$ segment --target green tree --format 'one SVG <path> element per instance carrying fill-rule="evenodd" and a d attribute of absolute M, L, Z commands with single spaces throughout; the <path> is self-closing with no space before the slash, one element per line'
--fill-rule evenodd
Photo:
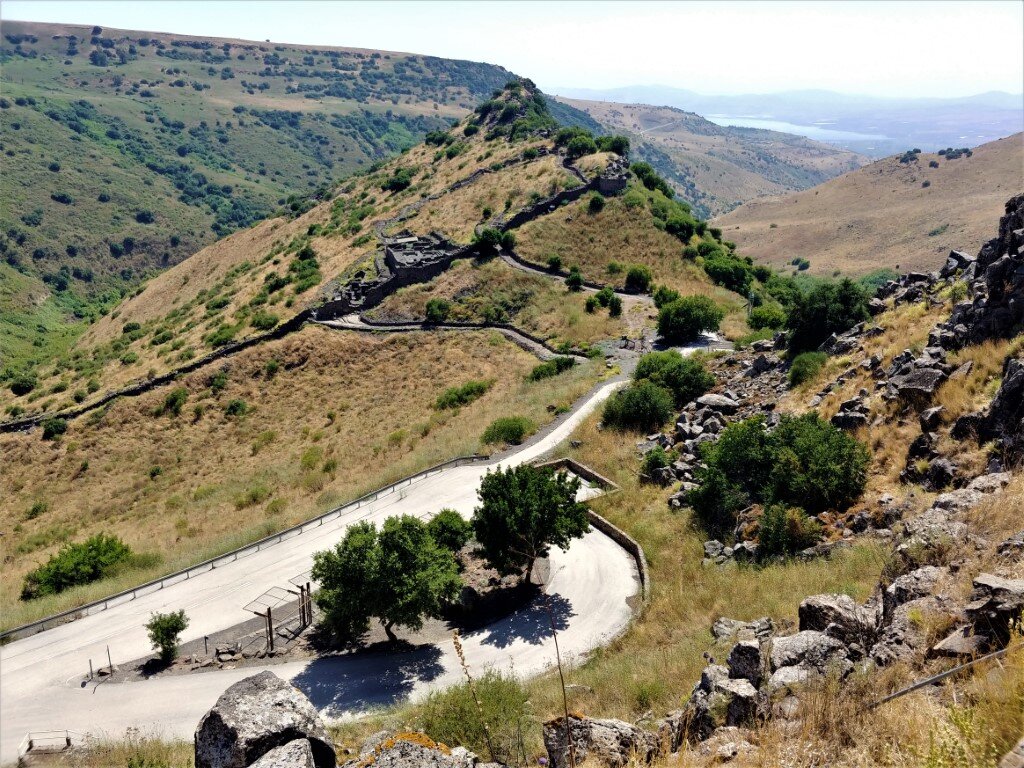
<path fill-rule="evenodd" d="M 683 357 L 676 349 L 659 352 L 652 352 L 641 357 L 634 372 L 633 377 L 635 381 L 646 379 L 666 389 L 672 394 L 675 406 L 678 408 L 704 394 L 714 385 L 715 379 L 702 363 L 690 357 Z"/>
<path fill-rule="evenodd" d="M 683 297 L 665 305 L 659 310 L 658 321 L 658 332 L 669 343 L 685 343 L 695 340 L 701 332 L 717 330 L 725 312 L 718 307 L 711 298 L 701 295 Z"/>
<path fill-rule="evenodd" d="M 565 279 L 565 284 L 569 291 L 574 292 L 579 292 L 583 286 L 583 278 L 578 266 L 574 266 L 569 269 L 569 273 Z"/>
<path fill-rule="evenodd" d="M 656 308 L 660 309 L 665 305 L 682 298 L 679 292 L 666 286 L 661 286 L 657 286 L 653 293 L 653 300 Z"/>
<path fill-rule="evenodd" d="M 348 527 L 343 540 L 332 549 L 314 553 L 312 577 L 321 587 L 316 596 L 316 601 L 323 613 L 322 623 L 336 639 L 346 642 L 357 638 L 368 630 L 376 599 L 375 590 L 379 575 L 380 554 L 376 527 L 370 522 L 359 522 Z"/>
<path fill-rule="evenodd" d="M 595 192 L 589 197 L 588 204 L 588 212 L 593 215 L 600 213 L 604 208 L 606 204 L 606 199 L 599 192 Z"/>
<path fill-rule="evenodd" d="M 472 533 L 471 525 L 454 509 L 446 508 L 439 511 L 427 524 L 428 531 L 437 544 L 453 552 L 460 550 L 468 541 Z"/>
<path fill-rule="evenodd" d="M 869 319 L 868 303 L 869 297 L 866 291 L 847 278 L 837 283 L 822 283 L 806 294 L 796 293 L 785 325 L 789 333 L 789 350 L 795 354 L 805 351 L 816 350 L 830 335 L 842 333 L 859 323 Z"/>
<path fill-rule="evenodd" d="M 652 274 L 650 269 L 643 265 L 633 265 L 628 269 L 625 281 L 625 290 L 632 293 L 642 293 L 648 291 L 652 283 Z"/>
<path fill-rule="evenodd" d="M 561 473 L 524 464 L 486 473 L 479 490 L 481 505 L 476 508 L 472 521 L 474 533 L 489 564 L 504 575 L 523 574 L 529 579 L 536 559 L 547 555 L 552 546 L 567 548 L 572 540 L 581 537 L 589 528 L 586 507 L 575 500 L 581 481 Z"/>
<path fill-rule="evenodd" d="M 180 634 L 190 625 L 183 609 L 178 611 L 164 614 L 155 612 L 145 626 L 153 648 L 158 651 L 161 661 L 168 665 L 178 656 L 178 645 Z"/>

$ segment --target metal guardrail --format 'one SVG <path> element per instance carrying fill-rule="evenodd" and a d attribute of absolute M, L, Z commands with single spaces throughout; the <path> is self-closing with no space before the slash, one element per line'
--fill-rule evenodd
<path fill-rule="evenodd" d="M 19 760 L 30 752 L 35 751 L 52 753 L 66 750 L 85 742 L 85 736 L 75 731 L 60 729 L 61 730 L 35 731 L 27 733 L 18 746 L 18 756 Z"/>
<path fill-rule="evenodd" d="M 318 516 L 247 545 L 194 565 L 100 600 L 85 604 L 0 633 L 0 641 L 6 642 L 28 636 L 76 619 L 93 614 L 155 592 L 196 575 L 210 571 L 221 565 L 232 562 L 335 519 L 345 512 L 374 502 L 383 497 L 446 469 L 487 460 L 488 456 L 476 454 L 454 458 L 433 466 L 334 508 Z"/>

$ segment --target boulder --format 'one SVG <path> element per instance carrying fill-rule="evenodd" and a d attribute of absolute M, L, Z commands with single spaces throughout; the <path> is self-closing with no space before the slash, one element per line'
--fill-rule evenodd
<path fill-rule="evenodd" d="M 925 474 L 924 485 L 925 489 L 931 491 L 939 491 L 951 485 L 955 479 L 958 468 L 956 464 L 946 458 L 941 457 L 931 461 Z"/>
<path fill-rule="evenodd" d="M 932 648 L 932 655 L 941 656 L 951 656 L 955 657 L 964 656 L 974 657 L 984 652 L 987 644 L 987 637 L 974 634 L 969 624 L 958 628 Z"/>
<path fill-rule="evenodd" d="M 609 719 L 594 719 L 570 715 L 568 733 L 573 747 L 576 765 L 589 758 L 601 764 L 617 768 L 625 767 L 634 758 L 643 763 L 650 763 L 659 753 L 659 740 L 656 734 L 619 720 Z M 552 768 L 567 768 L 569 764 L 569 745 L 564 718 L 556 718 L 543 725 L 543 738 Z"/>
<path fill-rule="evenodd" d="M 195 768 L 246 768 L 271 750 L 297 740 L 308 740 L 315 768 L 334 768 L 335 752 L 332 740 L 314 707 L 302 692 L 269 671 L 264 671 L 233 684 L 219 698 L 214 706 L 202 718 L 195 733 Z"/>
<path fill-rule="evenodd" d="M 913 662 L 927 649 L 927 638 L 925 626 L 930 616 L 940 621 L 956 612 L 954 608 L 944 597 L 930 596 L 903 603 L 893 610 L 879 636 L 879 640 L 870 650 L 870 658 L 881 667 L 899 661 Z"/>
<path fill-rule="evenodd" d="M 860 606 L 850 596 L 843 594 L 822 594 L 806 598 L 798 608 L 800 632 L 809 630 L 822 632 L 848 646 L 855 644 L 860 645 L 865 650 L 873 644 L 876 623 L 874 613 Z"/>
<path fill-rule="evenodd" d="M 941 415 L 945 409 L 942 405 L 927 409 L 920 414 L 919 419 L 922 432 L 934 432 L 941 423 Z"/>
<path fill-rule="evenodd" d="M 820 631 L 804 630 L 794 635 L 773 638 L 769 654 L 770 666 L 771 670 L 776 671 L 784 667 L 803 666 L 823 674 L 832 666 L 837 665 L 841 667 L 847 666 L 841 663 L 846 660 L 847 649 L 842 642 Z"/>
<path fill-rule="evenodd" d="M 1011 622 L 1019 620 L 1024 610 L 1024 579 L 1010 579 L 984 573 L 976 577 L 973 582 L 972 600 L 964 611 L 977 632 L 991 635 L 999 645 L 1005 645 L 1009 638 Z"/>
<path fill-rule="evenodd" d="M 343 768 L 364 768 L 371 765 L 375 768 L 473 768 L 478 765 L 476 755 L 461 747 L 450 749 L 437 743 L 422 733 L 407 733 L 394 736 L 388 736 L 374 745 L 371 749 L 362 751 L 359 757 L 343 764 Z"/>
<path fill-rule="evenodd" d="M 742 632 L 749 631 L 757 640 L 765 640 L 774 633 L 774 625 L 770 617 L 763 617 L 750 622 L 744 622 L 737 620 L 723 617 L 716 620 L 711 629 L 712 633 L 716 640 L 723 640 L 728 639 Z"/>
<path fill-rule="evenodd" d="M 904 401 L 916 404 L 928 403 L 932 398 L 938 387 L 947 376 L 944 372 L 935 368 L 915 368 L 908 373 L 891 379 L 890 384 L 893 388 L 897 397 Z"/>
<path fill-rule="evenodd" d="M 763 678 L 764 669 L 766 665 L 760 644 L 756 639 L 738 641 L 730 652 L 727 662 L 730 678 L 747 680 L 755 687 L 759 687 Z"/>
<path fill-rule="evenodd" d="M 868 415 L 864 413 L 856 411 L 840 411 L 831 418 L 831 424 L 839 429 L 847 431 L 853 431 L 867 425 L 869 421 Z"/>
<path fill-rule="evenodd" d="M 704 394 L 696 400 L 697 404 L 717 412 L 729 415 L 734 414 L 739 408 L 739 403 L 732 399 L 723 395 L 715 394 Z"/>
<path fill-rule="evenodd" d="M 724 726 L 717 729 L 704 741 L 700 744 L 698 751 L 700 755 L 712 758 L 715 764 L 729 762 L 739 757 L 750 757 L 757 751 L 757 747 L 750 741 L 753 737 L 750 731 L 733 726 Z"/>
<path fill-rule="evenodd" d="M 905 603 L 932 595 L 940 579 L 948 573 L 947 569 L 929 565 L 922 567 L 896 578 L 886 589 L 883 595 L 883 618 L 888 621 L 896 607 Z"/>
<path fill-rule="evenodd" d="M 297 739 L 285 745 L 272 749 L 252 764 L 250 768 L 316 768 L 310 742 L 306 739 Z"/>
<path fill-rule="evenodd" d="M 1024 735 L 1018 742 L 999 762 L 998 768 L 1024 768 Z"/>

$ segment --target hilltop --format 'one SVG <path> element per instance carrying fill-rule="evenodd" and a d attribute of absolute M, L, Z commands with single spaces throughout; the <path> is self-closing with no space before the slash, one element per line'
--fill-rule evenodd
<path fill-rule="evenodd" d="M 0 354 L 7 364 L 31 363 L 63 352 L 83 324 L 111 308 L 141 282 L 233 231 L 244 229 L 282 209 L 296 208 L 337 181 L 418 144 L 429 131 L 447 128 L 511 78 L 509 71 L 495 65 L 384 51 L 303 46 L 82 26 L 5 21 L 0 50 L 4 82 L 0 119 L 5 166 L 0 191 L 7 204 L 0 213 Z M 558 104 L 559 119 L 586 122 L 588 118 Z"/>
<path fill-rule="evenodd" d="M 993 219 L 998 217 L 1006 199 L 1024 188 L 1024 133 L 975 147 L 970 154 L 912 153 L 886 158 L 802 192 L 749 202 L 714 221 L 743 252 L 761 262 L 784 268 L 798 258 L 809 259 L 809 273 L 827 275 L 836 270 L 859 275 L 887 267 L 901 271 L 938 269 L 950 249 L 969 249 L 987 235 Z"/>
<path fill-rule="evenodd" d="M 807 188 L 864 165 L 868 160 L 859 154 L 801 137 L 775 131 L 719 126 L 696 114 L 671 107 L 559 98 L 563 102 L 591 116 L 607 130 L 629 134 L 638 156 L 650 162 L 702 216 L 720 215 L 749 199 Z"/>

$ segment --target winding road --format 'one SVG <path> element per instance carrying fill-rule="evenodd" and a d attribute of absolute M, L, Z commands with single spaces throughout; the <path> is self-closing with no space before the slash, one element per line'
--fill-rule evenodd
<path fill-rule="evenodd" d="M 161 677 L 135 682 L 81 682 L 91 660 L 96 667 L 105 664 L 108 645 L 115 665 L 152 653 L 143 625 L 151 612 L 184 609 L 191 620 L 183 642 L 223 630 L 249 618 L 241 606 L 273 586 L 288 586 L 288 579 L 310 569 L 312 554 L 339 541 L 348 525 L 364 518 L 379 523 L 392 514 L 411 514 L 426 518 L 445 506 L 470 515 L 483 472 L 500 462 L 449 468 L 331 521 L 241 559 L 110 609 L 11 643 L 0 649 L 0 764 L 16 760 L 19 744 L 29 731 L 61 729 L 120 738 L 132 727 L 176 739 L 190 739 L 200 717 L 229 685 L 266 667 L 302 688 L 327 718 L 343 718 L 457 682 L 463 674 L 450 643 L 420 645 L 414 651 L 392 654 L 360 654 L 289 663 Z M 593 530 L 566 549 L 551 552 L 548 591 L 560 627 L 559 640 L 563 657 L 580 658 L 626 629 L 632 614 L 630 602 L 640 588 L 635 562 L 624 550 L 601 532 Z M 542 672 L 555 663 L 547 615 L 534 603 L 510 616 L 464 636 L 464 648 L 471 670 L 502 669 L 524 677 Z M 591 391 L 562 422 L 499 461 L 506 466 L 533 461 L 554 449 L 622 383 L 614 380 Z"/>

